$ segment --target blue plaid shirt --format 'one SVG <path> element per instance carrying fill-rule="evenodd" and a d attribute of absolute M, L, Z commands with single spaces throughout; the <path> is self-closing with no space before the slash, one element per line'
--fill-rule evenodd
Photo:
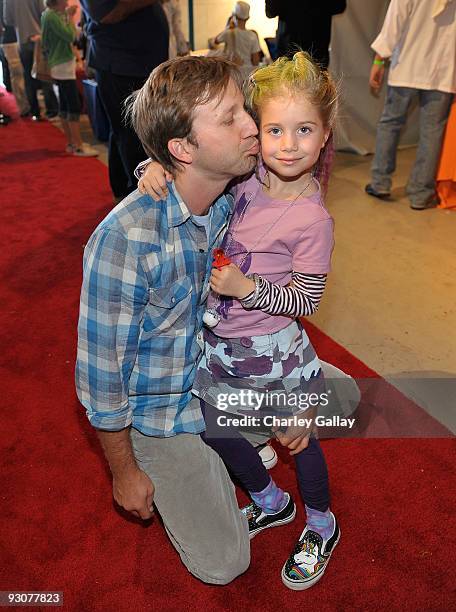
<path fill-rule="evenodd" d="M 200 330 L 208 292 L 213 248 L 219 245 L 234 204 L 230 195 L 222 196 L 213 204 L 209 242 L 204 228 L 195 224 L 188 209 L 172 184 L 168 199 L 158 202 L 136 191 L 118 205 L 95 230 L 86 247 L 84 255 L 84 275 L 81 295 L 76 372 L 77 393 L 92 425 L 99 429 L 115 431 L 131 425 L 146 435 L 166 437 L 185 432 L 198 433 L 205 429 L 198 401 L 190 394 L 201 350 L 196 337 Z"/>

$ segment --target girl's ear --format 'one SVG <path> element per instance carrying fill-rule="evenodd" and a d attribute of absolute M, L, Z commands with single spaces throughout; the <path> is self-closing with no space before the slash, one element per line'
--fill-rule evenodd
<path fill-rule="evenodd" d="M 180 162 L 186 164 L 190 164 L 193 160 L 192 151 L 193 145 L 190 144 L 186 138 L 175 138 L 168 141 L 168 149 L 172 156 Z"/>
<path fill-rule="evenodd" d="M 324 135 L 324 139 L 321 148 L 322 149 L 325 147 L 328 140 L 330 136 L 332 131 L 331 128 L 329 128 L 325 131 Z"/>

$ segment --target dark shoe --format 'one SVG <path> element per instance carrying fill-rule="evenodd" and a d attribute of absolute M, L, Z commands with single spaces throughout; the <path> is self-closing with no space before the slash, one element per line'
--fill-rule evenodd
<path fill-rule="evenodd" d="M 265 514 L 262 509 L 253 502 L 249 505 L 241 509 L 241 512 L 248 518 L 249 532 L 249 538 L 251 539 L 261 531 L 271 527 L 279 526 L 289 523 L 294 520 L 296 513 L 296 507 L 292 498 L 286 491 L 287 502 L 284 508 L 279 512 L 272 514 Z"/>
<path fill-rule="evenodd" d="M 416 210 L 424 210 L 432 208 L 434 208 L 439 204 L 439 200 L 436 196 L 432 196 L 429 200 L 423 203 L 411 202 L 410 207 L 411 209 Z"/>
<path fill-rule="evenodd" d="M 340 538 L 340 530 L 337 521 L 333 515 L 334 521 L 334 532 L 328 540 L 324 540 L 321 535 L 311 530 L 306 526 L 289 558 L 284 565 L 282 571 L 282 582 L 289 588 L 293 590 L 303 590 L 312 586 L 322 578 L 332 553 Z"/>
<path fill-rule="evenodd" d="M 11 119 L 11 117 L 7 115 L 3 114 L 0 113 L 0 125 L 5 126 L 6 126 L 10 123 Z"/>
<path fill-rule="evenodd" d="M 377 191 L 371 184 L 367 184 L 365 187 L 365 192 L 369 195 L 375 197 L 379 199 L 387 199 L 391 196 L 390 192 Z"/>
<path fill-rule="evenodd" d="M 35 122 L 39 122 L 43 120 L 41 116 L 42 115 L 32 115 L 31 118 L 31 120 Z"/>

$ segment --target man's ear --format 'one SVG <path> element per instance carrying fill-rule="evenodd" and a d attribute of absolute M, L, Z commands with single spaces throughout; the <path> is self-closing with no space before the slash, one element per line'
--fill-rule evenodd
<path fill-rule="evenodd" d="M 190 144 L 186 138 L 175 138 L 168 141 L 168 149 L 172 156 L 182 163 L 187 164 L 192 163 L 193 159 L 193 145 Z"/>

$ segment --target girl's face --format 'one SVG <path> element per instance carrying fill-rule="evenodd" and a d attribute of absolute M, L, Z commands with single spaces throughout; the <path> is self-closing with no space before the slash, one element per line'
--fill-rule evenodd
<path fill-rule="evenodd" d="M 266 166 L 280 178 L 288 181 L 297 178 L 310 171 L 318 159 L 321 150 L 324 146 L 329 135 L 330 130 L 324 127 L 318 109 L 303 96 L 284 96 L 271 99 L 261 107 L 260 132 L 262 158 Z"/>

